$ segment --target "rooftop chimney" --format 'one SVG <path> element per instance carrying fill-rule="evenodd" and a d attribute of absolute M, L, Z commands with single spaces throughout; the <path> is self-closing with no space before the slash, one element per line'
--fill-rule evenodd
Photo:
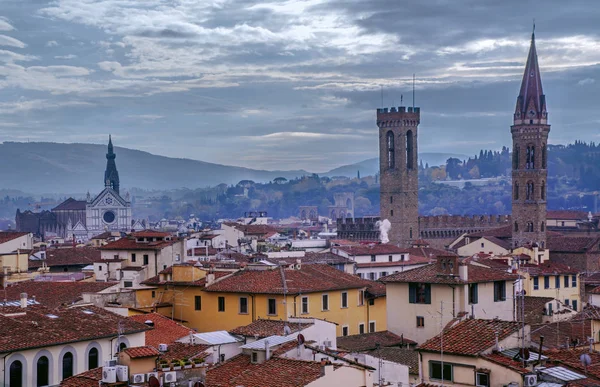
<path fill-rule="evenodd" d="M 268 340 L 265 340 L 265 360 L 267 361 L 269 360 L 271 355 L 270 351 L 269 342 Z"/>
<path fill-rule="evenodd" d="M 206 283 L 207 285 L 211 285 L 215 280 L 215 274 L 213 273 L 208 273 L 206 276 Z"/>
<path fill-rule="evenodd" d="M 468 281 L 468 264 L 462 263 L 460 263 L 458 267 L 458 272 L 460 280 L 464 281 Z"/>
<path fill-rule="evenodd" d="M 26 308 L 27 306 L 27 293 L 21 293 L 20 296 L 20 304 L 21 308 Z"/>

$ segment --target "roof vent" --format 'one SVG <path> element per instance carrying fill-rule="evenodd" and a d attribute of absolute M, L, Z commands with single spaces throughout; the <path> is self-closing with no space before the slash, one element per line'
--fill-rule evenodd
<path fill-rule="evenodd" d="M 147 320 L 143 323 L 146 325 L 150 327 L 154 327 L 154 322 L 151 320 Z"/>

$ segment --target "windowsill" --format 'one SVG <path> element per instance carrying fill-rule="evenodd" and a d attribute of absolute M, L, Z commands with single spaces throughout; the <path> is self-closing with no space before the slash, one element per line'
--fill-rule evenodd
<path fill-rule="evenodd" d="M 239 315 L 247 315 L 250 313 L 246 312 L 238 312 Z"/>
<path fill-rule="evenodd" d="M 309 312 L 301 312 L 301 315 L 305 315 L 309 314 Z"/>
<path fill-rule="evenodd" d="M 220 313 L 224 313 L 226 311 L 222 310 L 217 311 Z"/>
<path fill-rule="evenodd" d="M 328 309 L 323 309 L 320 311 L 325 312 L 331 311 Z"/>
<path fill-rule="evenodd" d="M 277 316 L 277 314 L 273 314 L 267 313 L 267 316 Z"/>
<path fill-rule="evenodd" d="M 348 309 L 348 306 L 341 306 L 341 309 Z"/>

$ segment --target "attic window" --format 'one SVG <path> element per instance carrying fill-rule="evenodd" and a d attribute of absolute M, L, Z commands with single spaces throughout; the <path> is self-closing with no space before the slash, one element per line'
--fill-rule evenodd
<path fill-rule="evenodd" d="M 47 314 L 46 316 L 52 319 L 56 319 L 60 317 L 59 316 L 52 314 Z"/>
<path fill-rule="evenodd" d="M 256 352 L 252 352 L 252 363 L 257 363 L 258 361 L 258 353 Z"/>

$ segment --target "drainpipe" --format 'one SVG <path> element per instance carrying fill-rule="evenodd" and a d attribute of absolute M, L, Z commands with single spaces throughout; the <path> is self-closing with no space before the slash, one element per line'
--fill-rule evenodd
<path fill-rule="evenodd" d="M 249 294 L 249 295 L 252 299 L 251 305 L 252 307 L 252 315 L 251 313 L 252 318 L 252 322 L 256 321 L 255 320 L 255 299 L 253 294 Z"/>

